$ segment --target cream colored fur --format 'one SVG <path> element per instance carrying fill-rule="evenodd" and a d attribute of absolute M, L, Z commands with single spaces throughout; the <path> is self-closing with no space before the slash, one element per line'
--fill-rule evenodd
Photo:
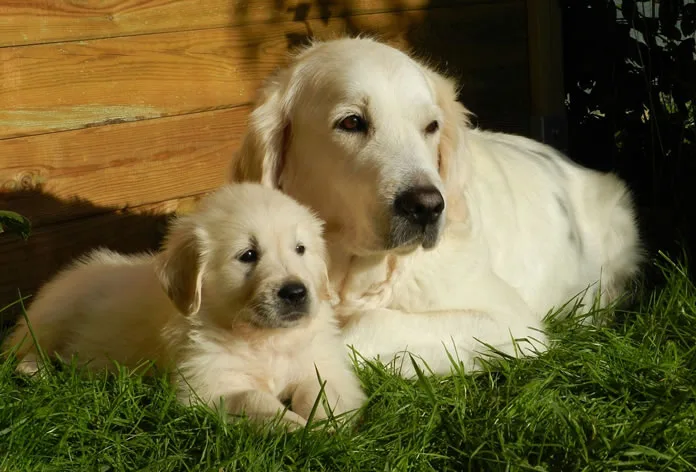
<path fill-rule="evenodd" d="M 295 56 L 289 65 L 267 80 L 249 120 L 248 132 L 231 166 L 232 181 L 254 180 L 281 190 L 317 211 L 327 223 L 331 284 L 341 297 L 337 309 L 343 318 L 343 339 L 363 355 L 389 361 L 403 359 L 403 349 L 421 357 L 435 373 L 449 373 L 451 365 L 445 347 L 469 368 L 476 368 L 476 356 L 487 351 L 481 341 L 509 354 L 533 354 L 546 348 L 542 320 L 549 311 L 559 308 L 578 294 L 586 306 L 598 295 L 604 306 L 625 292 L 627 282 L 638 270 L 641 251 L 631 196 L 625 184 L 616 176 L 583 168 L 548 146 L 523 137 L 480 130 L 469 125 L 468 112 L 457 100 L 456 83 L 402 52 L 368 38 L 347 38 L 315 43 Z M 411 182 L 435 186 L 446 198 L 446 209 L 438 244 L 431 251 L 415 245 L 390 249 L 386 241 L 395 192 Z M 369 131 L 348 133 L 337 125 L 350 115 L 363 117 L 369 124 Z M 426 131 L 434 120 L 440 125 L 436 133 Z M 408 362 L 402 374 L 414 374 Z M 512 339 L 528 339 L 518 345 Z"/>
<path fill-rule="evenodd" d="M 43 288 L 28 310 L 28 319 L 41 348 L 49 355 L 69 359 L 72 355 L 91 369 L 113 369 L 115 361 L 132 368 L 147 360 L 154 361 L 159 367 L 173 369 L 181 402 L 201 401 L 216 407 L 221 399 L 229 415 L 245 414 L 259 421 L 271 419 L 285 408 L 280 400 L 288 400 L 291 406 L 282 419 L 291 426 L 304 426 L 321 389 L 318 374 L 325 383 L 325 400 L 336 415 L 360 407 L 365 397 L 342 349 L 335 317 L 329 302 L 322 225 L 310 212 L 280 192 L 254 184 L 228 185 L 206 197 L 196 211 L 175 221 L 161 254 L 129 256 L 99 249 L 68 268 Z M 289 279 L 303 282 L 308 289 L 310 304 L 307 316 L 278 328 L 269 325 L 281 323 L 271 309 L 260 314 L 258 306 L 272 300 L 280 284 Z M 19 370 L 33 372 L 40 368 L 40 359 L 26 323 L 22 320 L 4 345 L 7 350 L 18 346 Z M 261 256 L 256 264 L 242 263 L 238 256 L 254 246 Z M 315 418 L 327 418 L 328 410 L 319 406 Z M 303 244 L 307 252 L 298 255 L 297 244 Z"/>

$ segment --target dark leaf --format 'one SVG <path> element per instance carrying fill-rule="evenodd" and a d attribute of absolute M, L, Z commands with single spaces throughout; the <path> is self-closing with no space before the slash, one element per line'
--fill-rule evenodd
<path fill-rule="evenodd" d="M 2 233 L 19 234 L 23 239 L 27 239 L 31 231 L 31 224 L 29 220 L 20 214 L 10 211 L 6 211 L 0 210 L 0 234 Z"/>
<path fill-rule="evenodd" d="M 621 7 L 622 13 L 625 19 L 630 23 L 634 20 L 634 16 L 636 13 L 636 7 L 635 0 L 624 0 Z"/>
<path fill-rule="evenodd" d="M 682 37 L 681 31 L 675 26 L 671 24 L 661 24 L 661 31 L 663 35 L 672 40 L 677 41 L 681 39 Z"/>
<path fill-rule="evenodd" d="M 679 6 L 677 0 L 668 0 L 659 2 L 659 18 L 661 25 L 661 32 L 671 39 L 680 39 L 680 31 L 678 37 L 674 37 L 674 30 L 676 30 L 676 25 L 678 18 L 678 14 Z"/>
<path fill-rule="evenodd" d="M 681 28 L 682 34 L 685 36 L 689 36 L 693 35 L 696 30 L 696 2 L 691 4 L 685 5 L 682 11 Z"/>
<path fill-rule="evenodd" d="M 696 40 L 693 36 L 680 42 L 676 49 L 676 53 L 677 59 L 680 63 L 684 64 L 688 64 L 690 62 L 696 62 L 696 59 L 694 59 L 694 54 L 696 51 Z"/>
<path fill-rule="evenodd" d="M 657 33 L 661 24 L 657 18 L 649 18 L 645 17 L 638 28 L 643 34 L 645 39 L 648 44 L 654 44 L 654 37 Z"/>

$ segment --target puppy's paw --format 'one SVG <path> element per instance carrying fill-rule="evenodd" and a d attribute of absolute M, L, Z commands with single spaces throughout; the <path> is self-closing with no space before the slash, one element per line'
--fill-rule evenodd
<path fill-rule="evenodd" d="M 31 352 L 19 361 L 15 368 L 15 372 L 21 375 L 26 376 L 32 379 L 44 379 L 50 374 L 51 368 L 50 362 L 48 363 L 44 362 Z"/>
<path fill-rule="evenodd" d="M 300 386 L 295 393 L 292 403 L 294 411 L 306 418 L 311 417 L 314 408 L 313 421 L 319 421 L 332 418 L 340 423 L 353 420 L 357 416 L 357 412 L 366 401 L 366 397 L 358 385 L 343 385 L 343 389 L 336 388 L 334 384 L 327 381 L 319 398 L 320 390 L 312 385 Z"/>
<path fill-rule="evenodd" d="M 16 371 L 17 373 L 25 375 L 32 375 L 36 374 L 39 370 L 39 366 L 37 360 L 28 359 L 24 359 L 17 364 Z"/>
<path fill-rule="evenodd" d="M 279 419 L 277 425 L 289 432 L 293 432 L 301 429 L 306 427 L 307 423 L 306 419 L 300 416 L 294 412 L 289 410 L 286 410 L 281 418 Z"/>
<path fill-rule="evenodd" d="M 351 388 L 345 388 L 341 391 L 330 389 L 326 393 L 328 403 L 333 406 L 333 414 L 337 416 L 341 415 L 341 420 L 348 420 L 353 417 L 357 416 L 358 412 L 363 406 L 367 400 L 367 397 L 357 383 Z"/>
<path fill-rule="evenodd" d="M 321 390 L 318 383 L 315 379 L 313 382 L 305 382 L 299 385 L 292 396 L 291 403 L 292 411 L 304 418 L 309 419 L 311 415 L 313 420 L 322 420 L 328 417 L 327 413 L 320 398 L 319 404 L 314 408 L 319 394 Z M 314 414 L 311 414 L 314 409 Z"/>
<path fill-rule="evenodd" d="M 268 426 L 281 429 L 290 432 L 296 431 L 307 426 L 307 421 L 293 411 L 279 409 L 276 415 L 257 414 L 251 413 L 229 412 L 226 419 L 230 423 L 247 420 L 254 424 L 264 427 Z"/>

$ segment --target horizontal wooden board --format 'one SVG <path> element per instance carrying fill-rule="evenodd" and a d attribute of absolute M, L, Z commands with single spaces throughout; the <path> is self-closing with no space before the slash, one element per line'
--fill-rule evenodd
<path fill-rule="evenodd" d="M 4 0 L 0 9 L 0 47 L 153 33 L 192 30 L 285 21 L 303 21 L 307 19 L 322 19 L 391 11 L 404 11 L 428 8 L 435 2 L 439 7 L 445 5 L 501 2 L 501 0 L 440 0 L 436 2 L 429 0 L 361 0 L 326 2 L 321 1 L 229 0 L 141 0 L 136 2 L 119 0 L 101 1 L 89 1 Z"/>
<path fill-rule="evenodd" d="M 0 79 L 0 139 L 181 114 L 242 105 L 251 102 L 261 81 L 278 66 L 286 62 L 288 49 L 307 40 L 311 36 L 321 38 L 333 37 L 342 33 L 366 32 L 375 34 L 396 44 L 408 45 L 440 60 L 462 76 L 484 81 L 482 90 L 469 82 L 469 90 L 501 100 L 511 86 L 516 94 L 521 80 L 526 80 L 526 19 L 523 2 L 480 4 L 393 13 L 386 13 L 237 27 L 21 47 L 0 48 L 0 62 L 3 72 Z M 494 90 L 488 84 L 491 74 L 509 86 Z M 504 70 L 512 67 L 523 71 L 512 77 Z"/>
<path fill-rule="evenodd" d="M 0 235 L 0 259 L 2 266 L 0 273 L 0 309 L 18 299 L 18 294 L 31 295 L 44 283 L 59 270 L 84 253 L 98 247 L 105 247 L 125 253 L 132 253 L 158 249 L 167 227 L 169 214 L 173 212 L 187 213 L 201 195 L 133 208 L 127 211 L 111 212 L 36 229 L 27 241 L 15 236 Z M 56 200 L 53 205 L 70 205 L 70 202 L 62 202 L 47 194 L 44 198 Z M 0 326 L 3 320 L 9 314 L 0 314 Z"/>
<path fill-rule="evenodd" d="M 224 182 L 229 163 L 245 129 L 248 110 L 244 107 L 161 119 L 0 141 L 0 207 L 20 212 L 31 219 L 34 225 L 39 226 L 62 220 L 201 193 L 214 188 Z M 69 204 L 56 204 L 44 194 Z"/>

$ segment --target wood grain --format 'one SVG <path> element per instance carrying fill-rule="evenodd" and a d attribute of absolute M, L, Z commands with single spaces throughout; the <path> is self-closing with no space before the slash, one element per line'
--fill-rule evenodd
<path fill-rule="evenodd" d="M 26 242 L 18 237 L 3 235 L 0 239 L 0 260 L 2 264 L 0 272 L 0 308 L 17 300 L 20 292 L 23 296 L 35 293 L 37 289 L 59 270 L 84 253 L 98 247 L 105 247 L 125 253 L 132 253 L 158 249 L 168 224 L 169 213 L 182 211 L 186 213 L 201 195 L 136 207 L 127 211 L 115 212 L 84 218 L 36 229 Z M 7 313 L 0 313 L 0 327 L 3 323 L 3 319 L 18 311 L 14 309 Z"/>
<path fill-rule="evenodd" d="M 2 158 L 0 169 L 0 207 L 20 212 L 32 220 L 36 227 L 66 219 L 172 199 L 208 191 L 224 182 L 229 163 L 246 126 L 247 108 L 231 109 L 142 122 L 108 126 L 0 141 L 0 154 Z M 45 193 L 63 201 L 71 201 L 70 205 L 56 205 L 44 198 Z"/>
<path fill-rule="evenodd" d="M 55 1 L 37 0 L 4 0 L 0 6 L 0 47 L 78 40 L 82 40 L 162 32 L 183 31 L 286 21 L 303 21 L 307 19 L 322 19 L 383 12 L 424 9 L 434 5 L 440 6 L 492 2 L 501 0 L 441 0 L 434 2 L 430 0 L 339 0 L 328 1 L 228 0 L 152 0 L 127 1 L 115 0 L 86 2 L 82 0 Z"/>
<path fill-rule="evenodd" d="M 0 61 L 3 73 L 0 78 L 0 139 L 175 115 L 243 105 L 251 102 L 262 80 L 278 66 L 286 62 L 288 49 L 305 41 L 308 37 L 329 38 L 348 32 L 369 32 L 396 44 L 413 46 L 445 62 L 466 78 L 488 79 L 486 72 L 498 75 L 516 87 L 520 83 L 509 79 L 509 68 L 526 67 L 526 30 L 523 3 L 480 4 L 393 13 L 384 13 L 262 25 L 149 35 L 24 47 L 0 48 Z M 497 98 L 508 88 L 487 93 Z M 480 86 L 474 86 L 476 95 L 481 94 Z"/>
<path fill-rule="evenodd" d="M 241 107 L 139 122 L 87 128 L 65 132 L 0 140 L 0 153 L 3 157 L 0 167 L 0 204 L 26 214 L 39 226 L 66 218 L 83 216 L 97 211 L 89 205 L 74 205 L 70 213 L 38 204 L 25 192 L 39 189 L 62 199 L 80 198 L 99 208 L 110 209 L 166 200 L 207 190 L 222 182 L 226 166 L 244 131 L 248 108 Z M 420 44 L 423 49 L 439 51 L 432 56 L 435 61 L 444 62 L 453 70 L 466 70 L 463 91 L 464 102 L 476 112 L 480 109 L 492 110 L 506 119 L 524 115 L 528 105 L 526 61 L 523 24 L 509 20 L 517 11 L 509 10 L 508 16 L 501 15 L 498 6 L 479 7 L 478 18 L 486 21 L 463 20 L 449 23 L 449 10 L 430 16 L 429 28 L 406 30 L 396 28 L 400 21 L 392 16 L 370 15 L 356 19 L 352 27 L 365 30 L 374 25 L 389 33 L 383 37 L 394 43 Z M 465 29 L 472 45 L 465 48 L 460 42 L 443 40 L 454 35 L 453 29 Z M 486 42 L 487 29 L 481 23 L 505 30 L 507 35 L 498 35 L 495 42 Z M 333 30 L 330 24 L 316 30 L 315 35 L 329 35 Z M 278 52 L 275 59 L 264 58 L 271 63 L 280 62 L 282 53 Z M 515 74 L 519 78 L 508 85 L 504 84 Z M 500 54 L 492 54 L 495 49 L 505 50 Z M 484 64 L 480 57 L 488 58 Z"/>

